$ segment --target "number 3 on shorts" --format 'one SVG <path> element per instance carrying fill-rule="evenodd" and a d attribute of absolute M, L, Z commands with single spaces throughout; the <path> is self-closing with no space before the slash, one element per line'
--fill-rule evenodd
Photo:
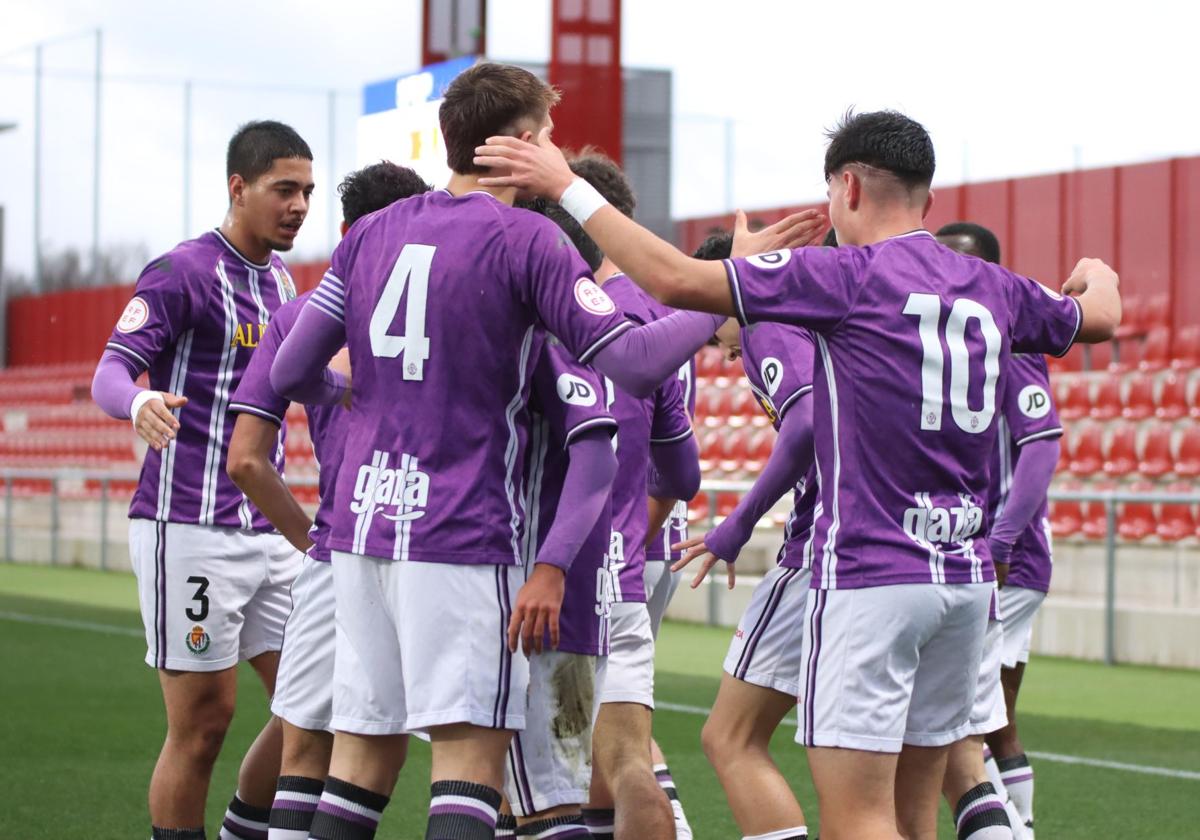
<path fill-rule="evenodd" d="M 209 597 L 205 594 L 209 584 L 209 578 L 201 576 L 189 576 L 186 582 L 198 586 L 191 600 L 198 604 L 198 608 L 189 606 L 186 611 L 186 616 L 191 620 L 197 622 L 202 621 L 207 618 L 209 611 Z"/>

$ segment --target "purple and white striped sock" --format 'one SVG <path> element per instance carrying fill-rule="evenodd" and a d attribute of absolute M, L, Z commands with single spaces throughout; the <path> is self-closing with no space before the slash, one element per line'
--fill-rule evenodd
<path fill-rule="evenodd" d="M 501 798 L 500 792 L 486 785 L 460 780 L 443 780 L 432 783 L 426 840 L 494 840 Z"/>
<path fill-rule="evenodd" d="M 994 755 L 988 746 L 984 745 L 983 751 L 984 765 L 989 781 L 991 782 L 997 793 L 1002 799 L 1007 797 L 1007 792 L 1001 779 L 999 770 Z"/>
<path fill-rule="evenodd" d="M 591 835 L 584 824 L 582 815 L 571 815 L 540 820 L 532 822 L 518 828 L 517 833 L 518 837 L 536 838 L 536 840 L 590 840 Z"/>
<path fill-rule="evenodd" d="M 615 809 L 592 809 L 584 808 L 582 812 L 585 824 L 593 840 L 613 840 L 614 835 L 615 817 Z"/>
<path fill-rule="evenodd" d="M 390 798 L 330 776 L 325 783 L 310 830 L 310 837 L 314 840 L 373 840 L 384 809 Z"/>
<path fill-rule="evenodd" d="M 1003 801 L 997 794 L 990 782 L 983 782 L 963 795 L 955 807 L 955 821 L 958 840 L 1013 840 L 1013 835 Z"/>
<path fill-rule="evenodd" d="M 220 840 L 267 840 L 270 809 L 247 804 L 241 799 L 239 790 L 229 804 L 219 834 Z"/>
<path fill-rule="evenodd" d="M 653 768 L 656 779 L 670 802 L 676 827 L 676 834 L 677 840 L 692 840 L 692 832 L 685 813 L 674 781 L 667 764 L 656 764 Z"/>
<path fill-rule="evenodd" d="M 498 815 L 495 833 L 495 840 L 515 840 L 517 827 L 516 819 L 515 815 L 502 813 Z"/>
<path fill-rule="evenodd" d="M 270 813 L 269 822 L 268 840 L 307 840 L 324 786 L 324 780 L 297 776 L 280 776 L 277 783 L 277 789 Z"/>
<path fill-rule="evenodd" d="M 1032 829 L 1034 821 L 1033 810 L 1034 784 L 1034 774 L 1026 755 L 1022 753 L 1018 755 L 997 760 L 1001 777 L 1009 796 L 1026 828 Z"/>

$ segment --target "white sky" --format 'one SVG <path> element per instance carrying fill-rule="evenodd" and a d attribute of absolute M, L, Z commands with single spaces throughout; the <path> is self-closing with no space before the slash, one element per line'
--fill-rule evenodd
<path fill-rule="evenodd" d="M 1200 153 L 1200 120 L 1188 104 L 1200 78 L 1195 39 L 1200 7 L 1161 0 L 1129 3 L 1012 0 L 1006 3 L 918 2 L 799 3 L 795 0 L 624 0 L 623 61 L 628 65 L 670 68 L 674 73 L 673 213 L 677 218 L 723 212 L 729 203 L 748 208 L 795 203 L 822 197 L 823 131 L 847 108 L 897 107 L 925 123 L 936 142 L 941 184 Z M 182 78 L 263 86 L 256 91 L 197 84 L 193 92 L 192 235 L 219 222 L 225 209 L 223 148 L 234 127 L 250 118 L 275 117 L 294 125 L 313 146 L 318 194 L 292 259 L 322 256 L 333 242 L 331 188 L 354 164 L 354 131 L 362 83 L 413 71 L 419 63 L 419 0 L 302 0 L 288 4 L 219 0 L 196 5 L 129 0 L 6 0 L 0 32 L 0 122 L 18 121 L 19 130 L 0 134 L 0 204 L 6 208 L 5 264 L 27 272 L 32 262 L 32 52 L 13 50 L 40 39 L 102 26 L 106 75 L 159 79 L 160 85 L 113 81 L 105 86 L 102 127 L 101 240 L 144 243 L 155 254 L 184 238 L 182 200 Z M 91 243 L 91 81 L 51 77 L 44 82 L 42 239 L 53 247 Z M 544 62 L 549 55 L 549 0 L 489 0 L 489 52 L 494 57 Z M 93 58 L 87 37 L 47 46 L 44 63 L 51 72 L 89 72 Z M 330 154 L 327 95 L 267 88 L 337 89 L 334 153 Z M 733 149 L 727 150 L 725 120 L 733 120 Z"/>

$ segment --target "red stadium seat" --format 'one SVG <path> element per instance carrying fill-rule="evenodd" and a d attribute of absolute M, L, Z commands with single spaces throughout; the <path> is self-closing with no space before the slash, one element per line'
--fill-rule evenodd
<path fill-rule="evenodd" d="M 1049 372 L 1056 374 L 1078 372 L 1083 369 L 1084 345 L 1076 345 L 1063 357 L 1046 356 Z"/>
<path fill-rule="evenodd" d="M 1165 477 L 1173 471 L 1174 465 L 1171 450 L 1171 442 L 1172 430 L 1168 424 L 1155 423 L 1147 431 L 1141 447 L 1141 453 L 1138 463 L 1138 473 L 1144 477 L 1157 479 Z"/>
<path fill-rule="evenodd" d="M 1138 459 L 1136 449 L 1136 429 L 1132 424 L 1121 422 L 1113 427 L 1104 448 L 1104 455 L 1103 471 L 1109 478 L 1121 478 L 1133 474 L 1138 469 Z"/>
<path fill-rule="evenodd" d="M 1153 371 L 1160 370 L 1168 366 L 1170 359 L 1169 347 L 1170 343 L 1170 328 L 1165 326 L 1156 326 L 1149 331 L 1142 347 L 1138 367 L 1144 371 Z"/>
<path fill-rule="evenodd" d="M 1123 339 L 1139 335 L 1145 331 L 1145 325 L 1144 321 L 1146 306 L 1143 298 L 1139 296 L 1130 296 L 1121 300 L 1122 316 L 1121 323 L 1117 331 L 1117 339 Z"/>
<path fill-rule="evenodd" d="M 1050 507 L 1050 521 L 1052 533 L 1055 538 L 1061 538 L 1073 536 L 1079 533 L 1082 527 L 1083 516 L 1081 504 L 1076 501 L 1058 501 L 1052 503 Z"/>
<path fill-rule="evenodd" d="M 1147 330 L 1151 330 L 1157 327 L 1167 325 L 1169 321 L 1170 303 L 1170 295 L 1166 293 L 1159 293 L 1152 296 L 1147 303 L 1146 307 L 1141 316 L 1142 322 Z"/>
<path fill-rule="evenodd" d="M 1090 501 L 1083 504 L 1082 520 L 1080 531 L 1084 537 L 1090 540 L 1102 540 L 1106 538 L 1107 532 L 1107 517 L 1105 503 L 1098 501 Z M 1112 485 L 1093 485 L 1092 489 L 1099 490 L 1110 490 Z"/>
<path fill-rule="evenodd" d="M 1067 379 L 1062 391 L 1058 396 L 1058 410 L 1060 418 L 1066 420 L 1075 420 L 1086 416 L 1090 409 L 1089 383 L 1081 375 Z"/>
<path fill-rule="evenodd" d="M 743 471 L 747 453 L 747 431 L 743 429 L 736 429 L 723 433 L 720 437 L 720 456 L 717 467 L 726 474 L 735 474 Z"/>
<path fill-rule="evenodd" d="M 717 494 L 717 513 L 718 517 L 728 517 L 736 507 L 740 497 L 738 493 L 730 491 L 725 492 L 721 492 Z"/>
<path fill-rule="evenodd" d="M 712 379 L 720 375 L 722 366 L 722 358 L 721 353 L 717 348 L 705 347 L 697 354 L 697 369 L 696 374 L 698 378 Z"/>
<path fill-rule="evenodd" d="M 1093 398 L 1089 413 L 1090 418 L 1097 420 L 1110 420 L 1119 417 L 1121 412 L 1120 382 L 1119 378 L 1113 375 L 1106 375 L 1096 384 Z"/>
<path fill-rule="evenodd" d="M 1070 443 L 1069 470 L 1073 475 L 1080 477 L 1089 477 L 1101 471 L 1104 462 L 1101 427 L 1095 424 L 1088 424 L 1076 430 Z"/>
<path fill-rule="evenodd" d="M 1166 374 L 1159 383 L 1155 400 L 1155 416 L 1164 420 L 1175 420 L 1183 418 L 1188 413 L 1187 390 L 1187 381 L 1178 371 L 1171 371 Z"/>
<path fill-rule="evenodd" d="M 1175 459 L 1174 472 L 1180 478 L 1196 479 L 1200 477 L 1200 427 L 1194 426 L 1188 426 L 1182 433 Z"/>
<path fill-rule="evenodd" d="M 1181 329 L 1175 336 L 1172 358 L 1172 366 L 1178 368 L 1191 368 L 1200 366 L 1200 325 L 1193 325 Z"/>
<path fill-rule="evenodd" d="M 728 419 L 729 425 L 740 426 L 750 423 L 756 415 L 760 415 L 762 411 L 753 393 L 748 387 L 741 385 L 736 388 L 730 402 Z"/>
<path fill-rule="evenodd" d="M 1117 528 L 1118 534 L 1123 540 L 1139 541 L 1155 534 L 1158 527 L 1158 521 L 1153 505 L 1146 502 L 1126 502 L 1121 505 L 1118 514 Z M 1133 493 L 1145 493 L 1152 492 L 1156 487 L 1152 484 L 1141 482 L 1130 487 Z"/>
<path fill-rule="evenodd" d="M 1156 531 L 1161 540 L 1173 542 L 1196 537 L 1198 532 L 1198 522 L 1191 505 L 1183 504 L 1163 504 L 1161 510 Z M 1179 493 L 1190 493 L 1193 489 L 1190 484 L 1174 484 L 1167 487 L 1168 492 Z"/>
<path fill-rule="evenodd" d="M 1128 376 L 1124 384 L 1123 404 L 1121 414 L 1125 419 L 1142 420 L 1151 417 L 1155 413 L 1154 396 L 1154 380 L 1145 373 L 1135 373 Z"/>
<path fill-rule="evenodd" d="M 702 522 L 706 522 L 709 516 L 709 499 L 707 493 L 699 493 L 688 503 L 688 522 L 694 524 Z"/>

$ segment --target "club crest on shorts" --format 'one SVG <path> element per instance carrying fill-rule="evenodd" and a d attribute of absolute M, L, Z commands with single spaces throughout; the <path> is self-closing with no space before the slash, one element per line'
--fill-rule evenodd
<path fill-rule="evenodd" d="M 196 655 L 200 655 L 206 652 L 210 645 L 211 639 L 209 635 L 202 625 L 195 624 L 187 634 L 185 642 L 189 651 Z"/>

